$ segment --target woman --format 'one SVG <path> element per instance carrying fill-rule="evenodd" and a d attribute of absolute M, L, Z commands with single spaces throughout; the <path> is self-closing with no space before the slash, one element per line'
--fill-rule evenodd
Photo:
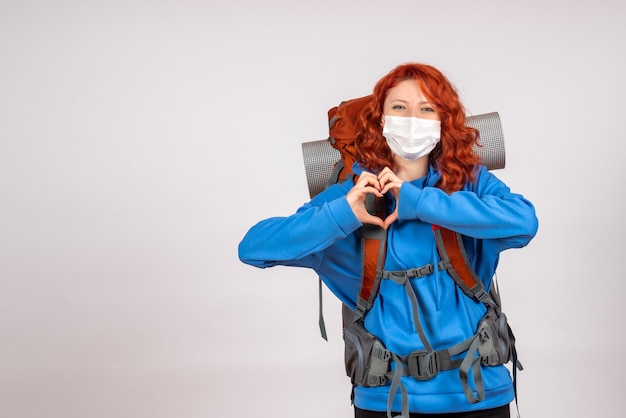
<path fill-rule="evenodd" d="M 272 218 L 260 222 L 249 230 L 239 246 L 239 256 L 243 262 L 262 268 L 278 265 L 305 267 L 315 270 L 332 292 L 347 306 L 354 309 L 360 278 L 360 226 L 373 223 L 387 230 L 387 243 L 384 269 L 390 271 L 405 270 L 440 262 L 431 225 L 438 225 L 462 234 L 474 268 L 489 290 L 501 250 L 526 246 L 536 233 L 538 225 L 533 205 L 519 194 L 512 193 L 506 185 L 483 167 L 473 149 L 479 132 L 465 125 L 465 111 L 454 88 L 441 72 L 429 65 L 409 63 L 397 67 L 379 81 L 363 114 L 357 144 L 357 162 L 353 169 L 359 180 L 333 185 L 289 216 Z M 431 274 L 409 281 L 418 301 L 421 333 L 416 331 L 412 302 L 404 287 L 391 280 L 382 280 L 377 298 L 365 317 L 363 325 L 395 355 L 405 356 L 430 344 L 436 350 L 453 346 L 473 336 L 486 309 L 484 304 L 478 303 L 466 296 L 444 269 L 435 269 Z M 375 387 L 355 386 L 353 394 L 356 418 L 391 416 L 391 411 L 410 410 L 411 417 L 438 416 L 473 417 L 510 417 L 509 404 L 515 397 L 510 374 L 504 365 L 480 366 L 485 397 L 478 402 L 468 398 L 457 370 L 444 370 L 428 379 L 418 379 L 406 375 L 401 378 L 402 391 L 387 384 Z M 384 198 L 389 208 L 385 220 L 371 214 L 364 208 L 367 194 Z"/>

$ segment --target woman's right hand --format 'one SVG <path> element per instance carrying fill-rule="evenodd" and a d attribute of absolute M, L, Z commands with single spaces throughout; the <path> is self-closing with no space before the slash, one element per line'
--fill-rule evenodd
<path fill-rule="evenodd" d="M 348 202 L 355 215 L 360 222 L 364 224 L 373 224 L 381 227 L 385 227 L 384 221 L 380 218 L 369 213 L 366 209 L 365 204 L 367 194 L 372 194 L 378 197 L 382 197 L 381 186 L 378 177 L 371 173 L 363 171 L 359 177 L 356 183 L 346 196 Z"/>

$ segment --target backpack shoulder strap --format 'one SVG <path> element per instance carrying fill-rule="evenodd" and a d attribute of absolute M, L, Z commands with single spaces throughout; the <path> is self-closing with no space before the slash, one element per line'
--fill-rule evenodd
<path fill-rule="evenodd" d="M 441 257 L 440 268 L 447 270 L 449 274 L 466 295 L 476 300 L 484 303 L 490 306 L 497 306 L 496 302 L 486 290 L 482 281 L 475 272 L 470 262 L 464 247 L 461 234 L 434 224 L 432 228 L 435 236 L 438 251 Z"/>
<path fill-rule="evenodd" d="M 362 319 L 371 307 L 378 291 L 385 261 L 387 232 L 384 228 L 370 224 L 365 224 L 360 228 L 361 234 L 361 277 L 359 290 L 356 299 L 356 307 L 351 321 L 356 322 Z M 365 206 L 369 213 L 384 219 L 386 212 L 384 199 L 371 195 L 366 196 Z M 319 277 L 318 297 L 319 301 L 319 326 L 322 338 L 328 340 L 323 314 L 322 289 L 322 281 Z M 348 178 L 344 173 L 341 179 L 339 174 L 345 172 L 342 160 L 338 161 L 328 184 L 340 183 Z M 344 322 L 349 320 L 345 316 L 346 309 L 343 310 Z M 355 183 L 359 177 L 353 173 L 353 178 Z"/>
<path fill-rule="evenodd" d="M 364 318 L 365 314 L 371 307 L 378 291 L 385 261 L 387 232 L 384 228 L 370 224 L 364 224 L 361 228 L 361 258 L 362 262 L 360 290 L 357 296 L 354 322 Z M 372 214 L 384 218 L 385 210 L 383 199 L 377 198 L 373 195 L 366 196 L 366 209 Z"/>

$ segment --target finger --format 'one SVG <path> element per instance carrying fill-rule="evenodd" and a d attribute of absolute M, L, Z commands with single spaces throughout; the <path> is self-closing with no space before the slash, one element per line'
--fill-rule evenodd
<path fill-rule="evenodd" d="M 360 221 L 365 224 L 372 224 L 386 229 L 385 224 L 385 222 L 380 218 L 376 216 L 370 215 L 368 212 L 367 214 L 362 217 L 364 218 Z"/>
<path fill-rule="evenodd" d="M 376 179 L 377 177 L 376 175 L 370 172 L 364 171 L 359 175 L 359 177 L 358 181 L 370 179 Z"/>
<path fill-rule="evenodd" d="M 397 221 L 398 217 L 398 215 L 397 210 L 396 210 L 386 218 L 384 222 L 383 227 L 385 230 L 389 228 L 390 225 L 396 221 Z"/>
<path fill-rule="evenodd" d="M 395 174 L 389 167 L 386 167 L 379 173 L 378 178 L 381 188 L 385 186 L 387 184 L 391 182 L 399 181 L 399 179 Z"/>
<path fill-rule="evenodd" d="M 380 190 L 381 186 L 379 182 L 378 177 L 370 173 L 367 173 L 367 175 L 361 176 L 358 181 L 356 185 L 357 186 L 362 187 L 369 186 L 367 185 L 372 186 L 379 190 Z"/>
<path fill-rule="evenodd" d="M 382 197 L 383 195 L 377 188 L 370 186 L 365 186 L 361 187 L 356 185 L 352 190 L 350 190 L 346 196 L 348 202 L 352 208 L 356 208 L 357 204 L 362 206 L 366 199 L 366 194 L 373 194 L 378 197 Z"/>
<path fill-rule="evenodd" d="M 348 192 L 350 193 L 354 193 L 360 195 L 371 193 L 375 194 L 376 195 L 381 195 L 380 189 L 378 186 L 377 182 L 371 183 L 373 184 L 366 183 L 360 184 L 362 183 L 358 183 Z"/>
<path fill-rule="evenodd" d="M 357 189 L 358 196 L 363 198 L 368 194 L 373 194 L 379 197 L 382 197 L 383 195 L 380 190 L 376 187 L 378 185 L 374 184 L 376 185 L 367 185 Z"/>
<path fill-rule="evenodd" d="M 382 194 L 384 194 L 391 190 L 395 193 L 399 191 L 402 185 L 402 182 L 400 182 L 393 181 L 385 184 L 381 191 Z"/>

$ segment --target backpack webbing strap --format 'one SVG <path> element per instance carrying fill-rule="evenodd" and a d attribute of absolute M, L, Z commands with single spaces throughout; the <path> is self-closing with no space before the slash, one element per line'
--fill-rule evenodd
<path fill-rule="evenodd" d="M 468 351 L 476 336 L 474 335 L 464 341 L 446 349 L 429 352 L 426 350 L 417 350 L 412 352 L 407 356 L 401 357 L 406 366 L 404 373 L 405 376 L 410 376 L 417 380 L 428 380 L 435 376 L 440 372 L 450 370 L 457 369 L 462 365 L 463 359 L 453 359 L 453 357 Z"/>
<path fill-rule="evenodd" d="M 409 418 L 410 416 L 408 404 L 408 394 L 406 388 L 401 381 L 401 377 L 403 376 L 404 364 L 400 358 L 396 355 L 392 353 L 393 361 L 395 362 L 396 366 L 395 370 L 390 373 L 389 379 L 391 383 L 387 403 L 387 418 L 394 418 L 391 413 L 394 399 L 399 387 L 401 391 L 401 415 L 394 417 L 397 418 Z"/>
<path fill-rule="evenodd" d="M 423 267 L 400 271 L 382 271 L 382 277 L 384 278 L 393 280 L 396 284 L 405 286 L 405 291 L 411 302 L 413 314 L 413 318 L 415 329 L 423 345 L 428 353 L 432 353 L 433 349 L 428 339 L 425 334 L 420 320 L 417 296 L 411 284 L 409 279 L 414 278 L 420 278 L 433 272 L 435 267 L 431 264 L 423 266 Z"/>
<path fill-rule="evenodd" d="M 327 333 L 324 320 L 323 313 L 323 288 L 322 279 L 318 277 L 318 289 L 319 311 L 319 316 L 318 323 L 320 330 L 321 335 L 324 340 L 328 341 Z"/>
<path fill-rule="evenodd" d="M 455 281 L 465 294 L 476 300 L 491 306 L 496 305 L 492 298 L 486 291 L 483 282 L 477 275 L 471 265 L 462 241 L 462 236 L 458 233 L 434 224 L 432 227 L 435 237 L 438 251 L 442 260 L 440 266 L 444 268 Z"/>
<path fill-rule="evenodd" d="M 459 368 L 459 373 L 463 389 L 467 399 L 472 404 L 482 401 L 485 396 L 485 390 L 482 378 L 482 374 L 480 364 L 481 356 L 474 356 L 481 342 L 480 336 L 476 336 L 469 348 L 468 352 Z M 474 394 L 468 382 L 469 373 L 470 369 L 472 372 L 472 377 L 475 385 L 476 393 L 476 397 Z"/>

